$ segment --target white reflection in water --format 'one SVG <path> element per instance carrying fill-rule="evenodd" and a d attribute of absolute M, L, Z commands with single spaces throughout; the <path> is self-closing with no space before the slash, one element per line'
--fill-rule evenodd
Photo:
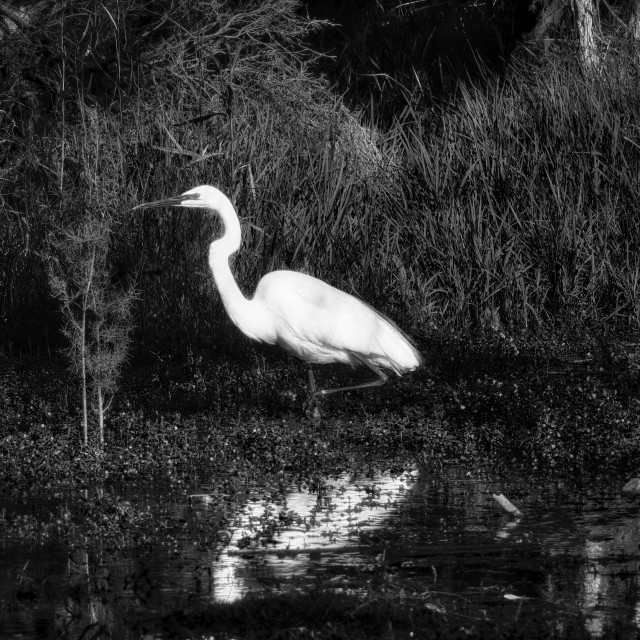
<path fill-rule="evenodd" d="M 214 598 L 219 601 L 232 602 L 255 590 L 277 587 L 279 579 L 304 571 L 310 563 L 321 561 L 321 552 L 338 550 L 348 558 L 349 547 L 356 547 L 361 532 L 378 528 L 394 513 L 398 503 L 404 500 L 418 475 L 417 468 L 399 475 L 378 474 L 368 477 L 345 474 L 336 479 L 323 482 L 321 493 L 293 489 L 287 493 L 283 502 L 275 503 L 266 498 L 260 498 L 246 505 L 236 520 L 230 542 L 213 567 L 214 583 Z"/>
<path fill-rule="evenodd" d="M 593 638 L 604 637 L 611 614 L 616 609 L 616 605 L 626 597 L 631 583 L 629 577 L 633 576 L 634 582 L 640 572 L 640 562 L 638 558 L 640 535 L 640 521 L 632 518 L 626 521 L 593 527 L 589 535 L 593 538 L 585 541 L 584 553 L 588 561 L 581 569 L 582 585 L 580 606 L 585 616 L 585 626 Z M 633 623 L 639 623 L 638 607 L 636 602 Z"/>
<path fill-rule="evenodd" d="M 79 638 L 87 625 L 117 626 L 128 606 L 147 611 L 171 610 L 196 601 L 234 601 L 248 594 L 275 591 L 286 586 L 306 588 L 321 578 L 323 586 L 366 588 L 371 567 L 380 567 L 379 548 L 367 543 L 375 539 L 393 540 L 388 548 L 402 570 L 393 576 L 407 593 L 431 592 L 432 602 L 477 602 L 484 612 L 511 606 L 515 617 L 525 608 L 539 607 L 542 614 L 552 616 L 559 633 L 567 634 L 576 612 L 582 613 L 586 630 L 592 638 L 623 637 L 640 627 L 638 584 L 640 580 L 640 520 L 636 503 L 619 497 L 603 499 L 596 490 L 584 497 L 564 489 L 554 480 L 534 482 L 526 475 L 507 478 L 452 466 L 436 473 L 411 471 L 400 475 L 380 474 L 370 477 L 346 475 L 323 482 L 320 492 L 294 488 L 253 490 L 246 504 L 238 504 L 234 495 L 227 545 L 194 545 L 191 536 L 173 546 L 150 549 L 147 556 L 114 558 L 100 546 L 45 548 L 35 554 L 25 547 L 6 547 L 0 562 L 0 596 L 8 603 L 29 579 L 43 596 L 27 607 L 22 603 L 0 618 L 0 637 L 31 637 L 42 620 L 50 620 L 53 604 L 57 623 Z M 503 511 L 491 496 L 500 491 L 511 497 L 526 515 L 516 519 Z M 220 519 L 219 502 L 200 494 L 195 525 L 211 506 L 213 516 Z M 43 575 L 51 586 L 51 597 L 32 578 Z M 177 502 L 176 510 L 186 520 L 193 506 Z"/>
<path fill-rule="evenodd" d="M 554 561 L 544 589 L 546 599 L 555 606 L 564 605 L 570 610 L 578 609 L 583 615 L 585 628 L 591 638 L 596 639 L 610 637 L 616 628 L 640 627 L 640 613 L 637 598 L 637 586 L 640 573 L 640 521 L 635 516 L 635 510 L 629 510 L 625 503 L 617 504 L 612 502 L 605 508 L 594 506 L 568 519 L 551 519 L 544 525 L 540 535 L 550 559 L 559 561 L 559 568 L 554 570 Z M 570 558 L 575 558 L 574 563 L 566 561 Z"/>

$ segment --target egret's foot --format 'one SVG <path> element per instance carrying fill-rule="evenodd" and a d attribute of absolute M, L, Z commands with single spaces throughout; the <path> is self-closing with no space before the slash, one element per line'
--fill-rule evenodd
<path fill-rule="evenodd" d="M 308 417 L 313 420 L 318 420 L 322 419 L 322 415 L 319 408 L 317 404 L 314 404 L 312 409 L 309 409 L 307 413 Z"/>
<path fill-rule="evenodd" d="M 317 398 L 317 394 L 312 394 L 305 402 L 303 405 L 303 411 L 308 418 L 314 420 L 319 420 L 322 416 L 320 410 L 318 406 Z"/>

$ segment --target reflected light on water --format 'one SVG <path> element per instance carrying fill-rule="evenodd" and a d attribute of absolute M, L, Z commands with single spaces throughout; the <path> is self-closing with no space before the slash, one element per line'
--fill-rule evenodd
<path fill-rule="evenodd" d="M 232 602 L 251 592 L 291 576 L 304 569 L 310 561 L 319 562 L 323 554 L 331 551 L 344 557 L 351 547 L 356 547 L 362 532 L 379 528 L 395 511 L 419 476 L 416 468 L 399 475 L 377 474 L 371 477 L 356 476 L 345 474 L 334 480 L 327 480 L 318 494 L 293 488 L 286 494 L 284 502 L 276 504 L 265 498 L 257 499 L 246 506 L 237 518 L 230 542 L 213 567 L 214 581 L 214 598 L 219 601 Z M 263 545 L 259 542 L 263 531 L 273 520 L 288 522 L 277 534 L 274 540 Z"/>
<path fill-rule="evenodd" d="M 515 473 L 506 477 L 478 464 L 473 470 L 453 465 L 435 470 L 413 468 L 403 473 L 366 476 L 345 474 L 322 481 L 312 490 L 292 484 L 244 487 L 220 508 L 219 494 L 173 493 L 168 508 L 166 487 L 146 487 L 144 496 L 172 511 L 176 525 L 165 537 L 127 553 L 113 553 L 96 538 L 68 546 L 63 539 L 45 545 L 13 543 L 0 547 L 0 611 L 0 638 L 40 637 L 35 629 L 55 624 L 80 635 L 88 625 L 101 625 L 115 636 L 132 611 L 144 616 L 221 602 L 234 602 L 248 595 L 283 594 L 315 588 L 362 593 L 381 584 L 448 614 L 475 615 L 503 615 L 515 620 L 524 611 L 551 621 L 560 632 L 569 631 L 567 620 L 582 616 L 585 631 L 594 639 L 606 638 L 619 631 L 640 630 L 640 526 L 637 503 L 605 488 L 613 486 L 603 481 L 572 489 L 553 479 Z M 36 497 L 0 503 L 6 513 L 35 512 L 44 505 Z M 516 518 L 504 511 L 493 498 L 493 493 L 506 495 L 525 515 Z M 146 510 L 146 503 L 139 497 L 138 511 Z"/>

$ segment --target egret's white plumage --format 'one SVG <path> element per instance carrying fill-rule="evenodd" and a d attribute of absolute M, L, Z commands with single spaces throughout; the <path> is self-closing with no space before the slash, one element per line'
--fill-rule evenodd
<path fill-rule="evenodd" d="M 247 336 L 258 341 L 279 345 L 309 363 L 345 363 L 354 366 L 365 364 L 379 376 L 374 382 L 335 389 L 316 390 L 312 374 L 310 373 L 311 395 L 307 404 L 317 395 L 384 384 L 388 378 L 380 369 L 388 369 L 399 375 L 415 370 L 422 364 L 422 357 L 402 331 L 390 320 L 359 299 L 307 274 L 284 270 L 268 273 L 260 281 L 252 299 L 247 299 L 239 289 L 229 266 L 229 257 L 239 249 L 241 241 L 240 223 L 230 200 L 218 189 L 205 185 L 192 189 L 178 196 L 137 206 L 136 209 L 163 206 L 175 206 L 203 208 L 218 214 L 223 222 L 224 235 L 210 244 L 209 263 L 214 279 L 227 313 L 236 326 Z"/>

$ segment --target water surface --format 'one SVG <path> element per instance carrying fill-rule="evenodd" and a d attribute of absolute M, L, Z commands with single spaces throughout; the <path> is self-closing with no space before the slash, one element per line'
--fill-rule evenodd
<path fill-rule="evenodd" d="M 439 470 L 410 468 L 401 472 L 382 472 L 369 476 L 345 474 L 316 480 L 312 485 L 299 485 L 284 478 L 278 486 L 247 486 L 241 497 L 228 501 L 221 514 L 220 502 L 211 500 L 211 488 L 129 484 L 119 488 L 138 510 L 150 509 L 160 530 L 151 540 L 140 539 L 122 548 L 97 536 L 71 540 L 48 537 L 44 542 L 23 542 L 5 534 L 0 551 L 0 636 L 4 638 L 79 637 L 90 625 L 103 625 L 117 637 L 127 637 L 127 621 L 133 616 L 155 616 L 187 605 L 192 608 L 214 602 L 237 602 L 246 597 L 319 587 L 359 593 L 382 586 L 402 593 L 442 612 L 518 616 L 523 609 L 539 609 L 542 615 L 554 617 L 560 630 L 567 613 L 581 612 L 591 637 L 604 637 L 611 625 L 640 629 L 640 606 L 638 594 L 640 519 L 637 501 L 620 496 L 618 479 L 594 478 L 580 486 L 519 471 L 505 477 L 482 465 L 471 470 L 451 465 Z M 25 516 L 25 522 L 73 512 L 74 495 L 61 495 L 45 500 L 36 495 L 0 495 L 6 523 Z M 503 510 L 492 496 L 503 493 L 524 513 L 517 519 Z"/>

